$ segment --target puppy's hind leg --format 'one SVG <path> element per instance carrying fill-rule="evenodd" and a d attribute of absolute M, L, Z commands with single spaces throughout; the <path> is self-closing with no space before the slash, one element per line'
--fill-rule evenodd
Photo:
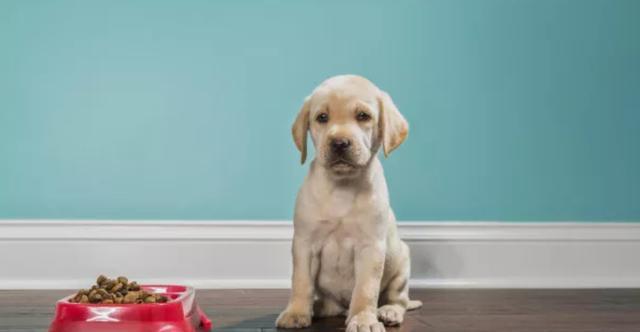
<path fill-rule="evenodd" d="M 407 254 L 400 271 L 392 278 L 384 292 L 381 296 L 380 303 L 383 304 L 377 311 L 378 319 L 388 326 L 395 326 L 402 323 L 407 310 L 419 309 L 422 305 L 422 301 L 410 300 L 408 295 L 409 289 L 408 284 L 410 272 L 410 264 L 408 252 L 408 248 L 405 243 L 402 243 L 403 248 Z"/>
<path fill-rule="evenodd" d="M 406 312 L 409 306 L 408 290 L 402 288 L 407 288 L 407 282 L 405 277 L 398 275 L 392 279 L 381 300 L 382 306 L 378 308 L 377 313 L 378 319 L 383 322 L 387 326 L 393 326 L 400 325 L 403 321 L 405 312 Z"/>

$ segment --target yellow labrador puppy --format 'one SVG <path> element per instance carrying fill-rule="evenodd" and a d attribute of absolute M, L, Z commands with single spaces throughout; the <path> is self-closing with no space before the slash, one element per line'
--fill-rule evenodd
<path fill-rule="evenodd" d="M 292 132 L 295 143 L 301 154 L 301 163 L 305 162 L 307 133 L 310 132 L 316 151 L 316 157 L 298 194 L 294 216 L 293 263 L 292 294 L 288 305 L 275 322 L 278 328 L 301 328 L 311 325 L 312 316 L 320 317 L 346 315 L 347 332 L 383 332 L 385 325 L 397 325 L 402 323 L 405 312 L 422 306 L 421 301 L 410 301 L 408 293 L 408 282 L 410 271 L 409 247 L 398 237 L 395 216 L 389 205 L 388 191 L 381 164 L 376 155 L 381 147 L 386 156 L 403 142 L 408 134 L 408 124 L 388 95 L 365 78 L 352 75 L 331 77 L 319 85 L 305 101 L 293 125 Z"/>

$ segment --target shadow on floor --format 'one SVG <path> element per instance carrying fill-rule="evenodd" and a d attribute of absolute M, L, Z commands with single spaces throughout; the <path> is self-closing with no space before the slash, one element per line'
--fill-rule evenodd
<path fill-rule="evenodd" d="M 312 325 L 308 328 L 291 330 L 293 329 L 279 329 L 275 328 L 275 322 L 278 315 L 276 314 L 270 314 L 241 321 L 230 325 L 219 327 L 214 326 L 214 331 L 229 332 L 289 332 L 293 331 L 298 332 L 320 332 L 343 331 L 345 330 L 344 317 L 337 317 L 314 319 Z"/>

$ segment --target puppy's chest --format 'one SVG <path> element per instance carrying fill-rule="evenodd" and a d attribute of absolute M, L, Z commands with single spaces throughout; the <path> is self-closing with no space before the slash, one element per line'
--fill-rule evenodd
<path fill-rule="evenodd" d="M 355 255 L 360 242 L 353 234 L 348 227 L 339 222 L 333 222 L 327 221 L 323 223 L 326 226 L 318 230 L 317 236 L 312 247 L 313 254 L 319 261 L 319 269 L 316 281 L 316 285 L 324 294 L 331 294 L 333 298 L 338 300 L 346 306 L 350 300 L 352 290 L 354 286 L 355 274 Z"/>
<path fill-rule="evenodd" d="M 372 200 L 367 196 L 359 195 L 347 190 L 336 190 L 329 195 L 317 197 L 311 202 L 314 208 L 307 210 L 308 214 L 306 220 L 310 221 L 314 249 L 319 250 L 330 242 L 337 242 L 340 246 L 349 247 L 353 245 L 367 240 L 374 235 L 379 214 L 372 204 Z"/>
<path fill-rule="evenodd" d="M 342 219 L 346 219 L 353 215 L 357 214 L 361 204 L 360 200 L 356 194 L 347 190 L 335 190 L 330 195 L 315 197 L 314 204 L 318 207 L 316 216 L 315 217 L 321 220 L 333 221 L 334 222 Z M 330 227 L 329 223 L 327 223 L 326 227 Z"/>
<path fill-rule="evenodd" d="M 361 246 L 378 240 L 378 230 L 380 214 L 375 201 L 371 196 L 355 194 L 349 191 L 334 190 L 330 195 L 312 195 L 313 199 L 308 201 L 313 208 L 304 211 L 308 213 L 304 219 L 310 222 L 308 230 L 311 230 L 311 246 L 314 257 L 319 260 L 319 269 L 316 281 L 319 288 L 323 293 L 330 294 L 335 298 L 347 305 L 352 292 L 355 278 L 355 256 Z"/>

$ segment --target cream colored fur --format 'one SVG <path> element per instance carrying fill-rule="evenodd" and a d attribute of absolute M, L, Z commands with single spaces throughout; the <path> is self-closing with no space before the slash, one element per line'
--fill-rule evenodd
<path fill-rule="evenodd" d="M 410 271 L 409 247 L 398 237 L 395 217 L 390 207 L 387 188 L 382 166 L 376 155 L 381 147 L 386 156 L 404 141 L 408 133 L 408 124 L 388 95 L 364 78 L 352 75 L 343 75 L 330 78 L 317 87 L 305 101 L 293 125 L 292 133 L 304 164 L 307 153 L 307 132 L 311 134 L 316 153 L 308 174 L 298 194 L 294 215 L 293 264 L 292 291 L 289 304 L 276 320 L 276 326 L 284 328 L 302 328 L 310 325 L 313 316 L 319 317 L 341 315 L 346 315 L 347 332 L 384 332 L 384 326 L 401 324 L 406 311 L 421 306 L 420 301 L 410 301 L 408 283 Z M 330 144 L 336 139 L 348 139 L 351 143 L 347 152 L 337 157 Z M 321 121 L 321 112 L 328 117 L 326 122 Z"/>

